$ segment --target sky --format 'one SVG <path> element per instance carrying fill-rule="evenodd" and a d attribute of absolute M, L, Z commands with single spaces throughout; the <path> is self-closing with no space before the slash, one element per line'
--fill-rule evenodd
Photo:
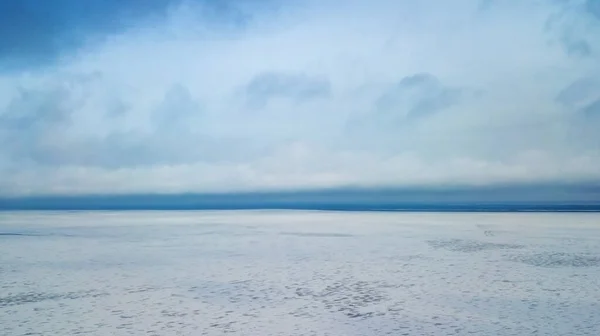
<path fill-rule="evenodd" d="M 600 0 L 353 0 L 345 1 L 323 0 L 54 0 L 0 0 L 0 196 L 154 193 L 207 193 L 357 187 L 409 188 L 535 184 L 599 184 L 600 173 Z"/>

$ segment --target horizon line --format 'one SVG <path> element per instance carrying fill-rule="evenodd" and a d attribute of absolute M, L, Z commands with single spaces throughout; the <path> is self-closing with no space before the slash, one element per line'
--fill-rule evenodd
<path fill-rule="evenodd" d="M 348 187 L 278 191 L 255 191 L 211 193 L 140 193 L 118 194 L 3 196 L 0 196 L 0 210 L 192 210 L 285 209 L 365 211 L 375 210 L 384 211 L 533 211 L 600 211 L 600 185 L 595 184 L 541 184 L 486 186 L 422 187 L 394 187 L 372 188 Z"/>

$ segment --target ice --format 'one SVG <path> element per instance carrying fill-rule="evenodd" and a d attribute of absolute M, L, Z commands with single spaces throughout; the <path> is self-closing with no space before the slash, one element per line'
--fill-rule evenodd
<path fill-rule="evenodd" d="M 600 335 L 600 213 L 420 213 L 273 211 L 122 212 L 0 212 L 0 335 L 224 335 L 548 335 Z"/>

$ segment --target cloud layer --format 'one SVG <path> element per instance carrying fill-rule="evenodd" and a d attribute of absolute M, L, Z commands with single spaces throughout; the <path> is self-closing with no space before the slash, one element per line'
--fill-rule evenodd
<path fill-rule="evenodd" d="M 4 2 L 0 11 L 0 148 L 0 191 L 5 195 L 156 192 L 197 192 L 252 191 L 354 186 L 402 187 L 536 183 L 583 183 L 600 181 L 600 9 L 597 1 L 502 1 L 492 0 L 428 1 L 355 0 L 346 2 L 301 0 L 210 1 L 92 1 L 84 7 L 80 2 L 60 0 L 47 7 L 27 7 L 29 2 Z"/>

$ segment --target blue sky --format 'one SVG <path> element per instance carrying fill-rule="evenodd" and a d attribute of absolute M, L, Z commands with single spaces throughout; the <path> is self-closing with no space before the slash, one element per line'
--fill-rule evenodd
<path fill-rule="evenodd" d="M 456 0 L 393 0 L 348 1 L 318 0 L 144 1 L 0 0 L 0 193 L 4 195 L 253 191 L 309 189 L 335 187 L 409 187 L 535 183 L 592 183 L 600 180 L 600 0 Z"/>

